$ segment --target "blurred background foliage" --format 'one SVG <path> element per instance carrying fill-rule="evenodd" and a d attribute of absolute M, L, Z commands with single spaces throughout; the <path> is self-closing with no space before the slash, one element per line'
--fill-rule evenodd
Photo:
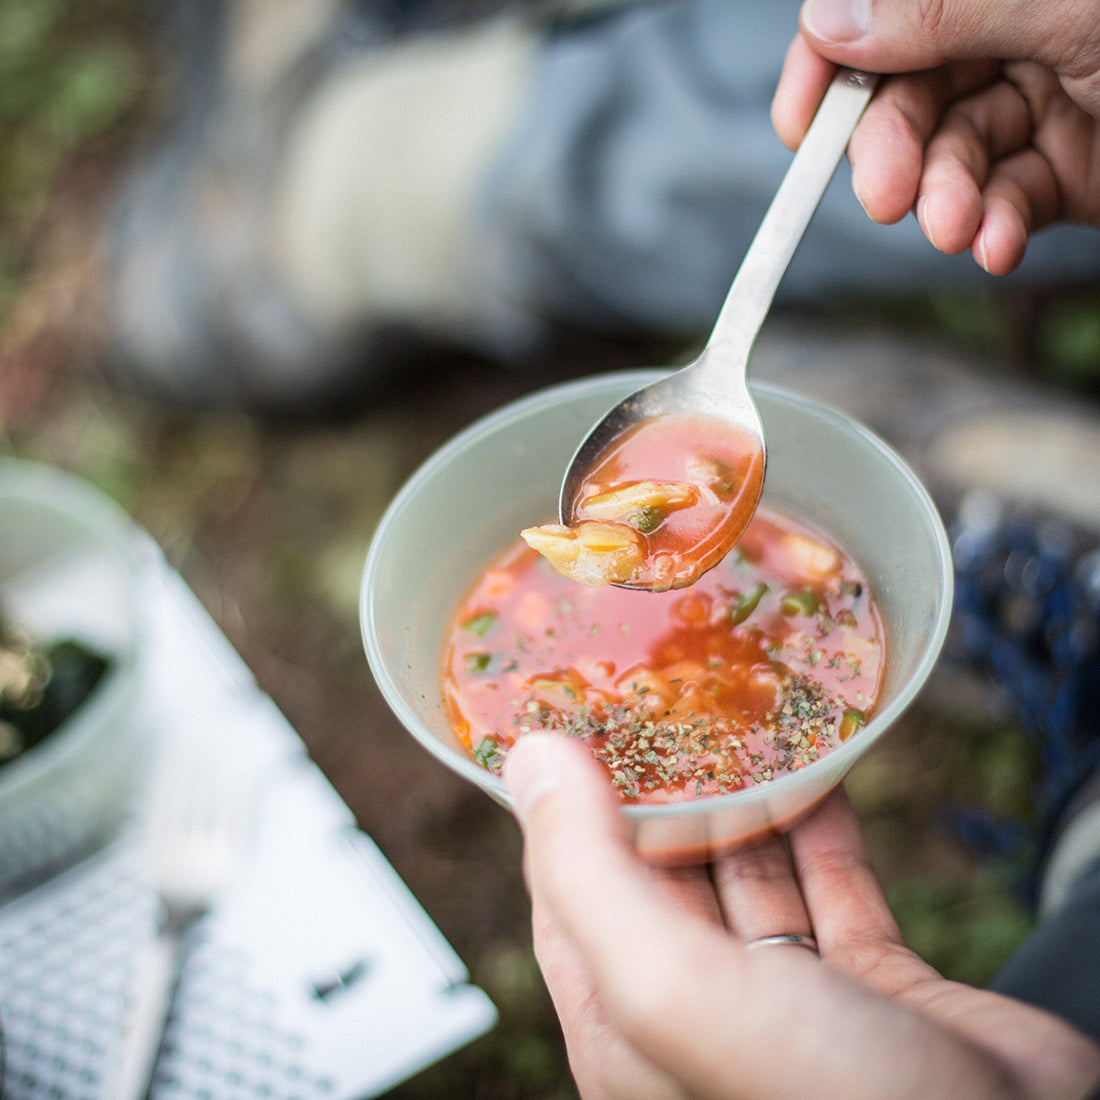
<path fill-rule="evenodd" d="M 0 5 L 0 205 L 0 311 L 10 308 L 22 276 L 33 261 L 33 246 L 60 173 L 108 137 L 117 136 L 123 124 L 138 112 L 151 75 L 150 54 L 135 31 L 140 17 L 134 0 L 1 0 Z"/>
<path fill-rule="evenodd" d="M 0 0 L 0 239 L 0 316 L 9 307 L 33 258 L 33 246 L 60 174 L 83 157 L 119 153 L 156 100 L 160 77 L 157 56 L 150 46 L 149 24 L 156 19 L 156 7 L 141 0 Z M 1015 298 L 992 291 L 964 294 L 930 294 L 917 300 L 855 301 L 848 311 L 863 323 L 881 321 L 918 331 L 938 331 L 963 344 L 1035 365 L 1049 379 L 1088 389 L 1100 389 L 1100 290 Z"/>

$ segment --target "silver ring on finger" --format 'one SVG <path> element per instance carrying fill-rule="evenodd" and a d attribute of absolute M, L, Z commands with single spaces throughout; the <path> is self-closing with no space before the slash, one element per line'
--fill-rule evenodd
<path fill-rule="evenodd" d="M 785 933 L 761 937 L 747 942 L 745 946 L 750 949 L 771 946 L 793 946 L 807 949 L 816 955 L 820 954 L 817 942 L 812 936 L 793 933 Z"/>

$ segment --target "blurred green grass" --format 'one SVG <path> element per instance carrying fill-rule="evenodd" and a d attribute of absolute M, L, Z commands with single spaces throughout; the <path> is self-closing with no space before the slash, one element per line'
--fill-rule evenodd
<path fill-rule="evenodd" d="M 139 10 L 133 0 L 4 0 L 0 5 L 0 132 L 5 136 L 0 145 L 0 313 L 10 308 L 28 266 L 33 263 L 36 232 L 47 215 L 50 196 L 61 173 L 98 140 L 115 130 L 138 109 L 150 75 L 148 55 L 135 31 Z"/>

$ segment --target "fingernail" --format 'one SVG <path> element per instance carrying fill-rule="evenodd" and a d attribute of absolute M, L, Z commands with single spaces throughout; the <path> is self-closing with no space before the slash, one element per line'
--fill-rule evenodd
<path fill-rule="evenodd" d="M 806 0 L 802 13 L 802 22 L 808 32 L 823 42 L 839 44 L 853 42 L 864 36 L 869 29 L 871 0 Z"/>
<path fill-rule="evenodd" d="M 927 197 L 921 194 L 917 199 L 914 208 L 914 215 L 922 231 L 928 238 L 928 233 L 926 217 L 927 209 Z"/>
<path fill-rule="evenodd" d="M 983 270 L 990 273 L 990 263 L 987 250 L 986 234 L 984 230 L 980 230 L 975 239 L 975 249 L 978 262 Z"/>
<path fill-rule="evenodd" d="M 510 751 L 504 766 L 503 776 L 514 805 L 516 815 L 521 822 L 526 822 L 537 803 L 561 783 L 561 771 L 554 745 L 546 738 L 533 733 L 523 736 Z"/>
<path fill-rule="evenodd" d="M 866 204 L 860 192 L 858 178 L 853 173 L 853 192 L 862 209 L 870 217 Z"/>
<path fill-rule="evenodd" d="M 917 200 L 915 207 L 915 215 L 920 226 L 930 244 L 939 251 L 944 251 L 938 244 L 932 228 L 935 224 L 935 219 L 929 217 L 932 200 L 926 195 L 921 195 Z"/>

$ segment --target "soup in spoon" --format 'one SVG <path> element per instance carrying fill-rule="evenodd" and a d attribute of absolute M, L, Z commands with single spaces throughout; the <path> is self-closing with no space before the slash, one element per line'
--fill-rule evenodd
<path fill-rule="evenodd" d="M 588 585 L 612 584 L 658 591 L 688 586 L 716 565 L 736 542 L 751 517 L 759 499 L 764 473 L 764 455 L 758 436 L 733 428 L 729 423 L 695 415 L 666 415 L 645 420 L 612 440 L 598 456 L 580 484 L 570 508 L 572 522 L 530 528 L 522 532 L 523 539 L 565 576 Z"/>

